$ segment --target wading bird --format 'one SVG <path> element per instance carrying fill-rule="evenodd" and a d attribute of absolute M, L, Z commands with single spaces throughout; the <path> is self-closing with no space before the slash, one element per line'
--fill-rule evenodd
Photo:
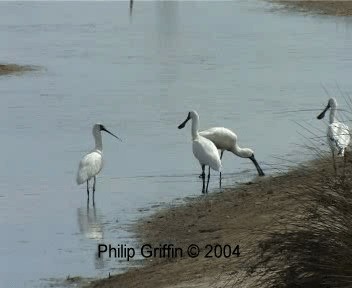
<path fill-rule="evenodd" d="M 76 181 L 78 185 L 83 184 L 85 181 L 87 184 L 87 194 L 88 198 L 87 200 L 89 203 L 89 180 L 94 177 L 93 190 L 93 205 L 94 203 L 94 197 L 96 181 L 96 176 L 101 170 L 103 166 L 102 139 L 101 131 L 104 131 L 115 137 L 121 141 L 121 139 L 109 131 L 101 124 L 95 124 L 93 127 L 93 134 L 95 141 L 95 149 L 90 152 L 83 157 L 79 164 L 79 169 L 78 169 Z"/>
<path fill-rule="evenodd" d="M 350 142 L 350 135 L 348 126 L 345 124 L 340 122 L 335 118 L 336 114 L 337 102 L 335 98 L 330 98 L 326 107 L 317 117 L 317 119 L 323 119 L 327 110 L 330 108 L 330 112 L 329 123 L 330 123 L 327 130 L 327 139 L 332 153 L 333 163 L 334 169 L 336 174 L 335 151 L 338 157 L 344 157 L 344 164 L 346 164 L 346 159 L 345 150 Z"/>
<path fill-rule="evenodd" d="M 259 176 L 263 176 L 265 175 L 255 158 L 253 150 L 246 148 L 240 148 L 237 143 L 237 135 L 232 131 L 226 128 L 220 127 L 214 127 L 209 129 L 198 132 L 200 133 L 198 134 L 212 141 L 219 150 L 221 150 L 221 154 L 220 159 L 222 159 L 223 154 L 225 150 L 229 151 L 242 158 L 248 158 L 252 161 L 256 168 Z M 221 171 L 220 173 L 220 185 L 221 183 Z"/>
<path fill-rule="evenodd" d="M 198 160 L 202 168 L 202 176 L 203 182 L 202 193 L 208 193 L 208 188 L 210 176 L 210 168 L 216 171 L 220 171 L 221 167 L 221 161 L 219 155 L 218 150 L 213 142 L 206 138 L 200 135 L 198 131 L 199 125 L 199 117 L 196 111 L 190 111 L 185 121 L 178 126 L 178 130 L 184 128 L 186 123 L 191 119 L 192 121 L 192 140 L 193 154 Z M 205 166 L 209 166 L 208 176 L 206 190 L 205 187 Z"/>

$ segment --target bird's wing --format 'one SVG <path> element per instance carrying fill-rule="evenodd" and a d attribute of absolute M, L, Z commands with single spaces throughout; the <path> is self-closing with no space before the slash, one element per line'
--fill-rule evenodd
<path fill-rule="evenodd" d="M 193 140 L 193 152 L 194 156 L 198 159 L 201 165 L 209 165 L 213 170 L 220 171 L 221 167 L 221 162 L 218 151 L 214 143 L 211 141 L 201 136 L 200 136 Z"/>
<path fill-rule="evenodd" d="M 209 129 L 199 132 L 199 135 L 208 139 L 214 143 L 218 149 L 225 150 L 231 150 L 234 146 L 237 140 L 237 138 L 236 134 L 232 131 L 226 128 L 222 127 L 214 127 Z"/>
<path fill-rule="evenodd" d="M 351 136 L 350 135 L 348 126 L 346 124 L 339 122 L 333 122 L 333 123 L 329 125 L 328 134 L 329 139 L 333 142 L 334 142 L 338 149 L 344 149 L 349 145 Z"/>
<path fill-rule="evenodd" d="M 79 168 L 77 174 L 77 179 L 76 177 L 77 184 L 81 184 L 88 180 L 99 173 L 101 171 L 103 162 L 102 161 L 102 157 L 101 153 L 94 151 L 83 157 L 79 164 Z"/>

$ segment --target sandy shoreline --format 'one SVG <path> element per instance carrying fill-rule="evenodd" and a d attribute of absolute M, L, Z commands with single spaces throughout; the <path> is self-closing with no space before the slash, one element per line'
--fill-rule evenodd
<path fill-rule="evenodd" d="M 284 8 L 303 12 L 313 13 L 326 15 L 337 16 L 352 16 L 352 1 L 348 0 L 329 0 L 325 1 L 319 0 L 268 0 L 271 2 L 277 3 L 283 5 Z"/>
<path fill-rule="evenodd" d="M 352 249 L 348 247 L 352 237 L 349 227 L 352 219 L 351 211 L 352 199 L 351 192 L 352 162 L 348 161 L 345 177 L 343 175 L 343 161 L 339 162 L 339 176 L 334 176 L 330 158 L 300 166 L 285 174 L 274 177 L 267 177 L 250 182 L 239 187 L 192 200 L 181 206 L 161 211 L 139 223 L 136 228 L 141 244 L 148 243 L 156 247 L 160 244 L 171 243 L 185 251 L 190 244 L 196 244 L 202 249 L 198 258 L 183 257 L 174 259 L 160 258 L 146 261 L 142 268 L 133 268 L 122 274 L 94 281 L 83 287 L 151 287 L 309 287 L 335 287 L 328 284 L 340 283 L 352 276 Z M 204 258 L 206 244 L 240 246 L 240 256 L 214 258 Z M 342 278 L 338 275 L 343 275 L 348 278 Z"/>
<path fill-rule="evenodd" d="M 26 65 L 8 64 L 0 64 L 0 76 L 3 75 L 7 75 L 11 74 L 27 72 L 28 71 L 32 71 L 36 70 L 36 68 L 32 66 Z"/>

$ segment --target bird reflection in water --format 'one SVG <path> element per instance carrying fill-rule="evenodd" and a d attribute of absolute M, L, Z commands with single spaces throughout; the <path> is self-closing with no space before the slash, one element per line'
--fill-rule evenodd
<path fill-rule="evenodd" d="M 133 8 L 133 0 L 130 0 L 130 5 L 129 6 L 130 12 L 130 16 L 132 16 Z"/>
<path fill-rule="evenodd" d="M 104 240 L 103 221 L 102 216 L 97 209 L 95 205 L 93 207 L 89 207 L 89 203 L 87 201 L 87 206 L 78 208 L 77 211 L 78 223 L 80 232 L 85 238 L 96 241 L 96 244 L 102 243 L 103 238 Z M 94 254 L 94 264 L 96 269 L 102 269 L 105 265 L 103 257 L 98 258 L 98 253 L 97 246 L 99 245 L 94 245 L 96 250 Z"/>

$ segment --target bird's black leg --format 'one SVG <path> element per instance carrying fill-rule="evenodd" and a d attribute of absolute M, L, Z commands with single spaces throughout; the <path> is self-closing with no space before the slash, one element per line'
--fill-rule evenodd
<path fill-rule="evenodd" d="M 202 192 L 204 195 L 205 191 L 205 174 L 204 169 L 205 171 L 205 165 L 202 165 L 202 175 L 201 173 L 202 177 L 203 184 L 202 188 Z"/>
<path fill-rule="evenodd" d="M 87 180 L 87 201 L 89 204 L 89 180 Z"/>
<path fill-rule="evenodd" d="M 222 177 L 222 173 L 220 170 L 220 177 L 219 181 L 220 187 L 221 188 Z M 223 150 L 221 151 L 220 160 L 221 160 L 223 156 L 224 151 Z"/>
<path fill-rule="evenodd" d="M 200 178 L 205 178 L 205 174 L 204 169 L 205 171 L 205 165 L 202 165 L 202 172 L 199 177 Z"/>
<path fill-rule="evenodd" d="M 346 151 L 344 154 L 344 175 L 343 176 L 345 177 L 346 163 L 347 162 Z"/>
<path fill-rule="evenodd" d="M 210 177 L 210 167 L 209 165 L 208 176 L 206 189 L 206 193 L 208 193 L 208 188 Z"/>
<path fill-rule="evenodd" d="M 93 207 L 95 204 L 95 192 L 96 180 L 96 176 L 94 176 L 93 191 Z"/>

